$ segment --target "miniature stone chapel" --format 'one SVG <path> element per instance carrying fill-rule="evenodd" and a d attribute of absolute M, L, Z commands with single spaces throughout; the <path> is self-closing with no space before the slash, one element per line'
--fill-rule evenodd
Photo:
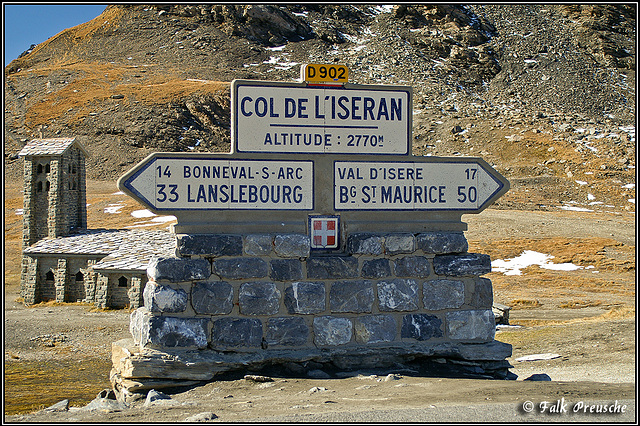
<path fill-rule="evenodd" d="M 165 255 L 173 251 L 176 243 L 168 232 L 158 231 L 87 229 L 86 179 L 85 160 L 88 151 L 74 138 L 33 139 L 20 151 L 19 156 L 24 158 L 24 192 L 21 288 L 20 293 L 26 306 L 45 301 L 70 302 L 86 302 L 101 308 L 112 307 L 116 308 L 141 306 L 144 286 L 147 281 L 146 267 L 152 255 Z"/>

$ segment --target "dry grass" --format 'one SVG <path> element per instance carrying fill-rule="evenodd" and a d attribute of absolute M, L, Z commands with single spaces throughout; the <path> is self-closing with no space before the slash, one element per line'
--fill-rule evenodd
<path fill-rule="evenodd" d="M 511 308 L 516 309 L 525 309 L 536 308 L 542 306 L 542 305 L 539 300 L 527 299 L 516 299 L 511 301 L 510 306 Z"/>
<path fill-rule="evenodd" d="M 579 309 L 587 307 L 594 307 L 601 306 L 604 302 L 600 300 L 594 300 L 596 301 L 588 300 L 572 300 L 572 301 L 561 303 L 558 307 L 564 308 Z"/>
<path fill-rule="evenodd" d="M 53 120 L 65 119 L 68 124 L 88 117 L 99 108 L 103 108 L 105 102 L 119 103 L 126 107 L 135 102 L 148 106 L 159 105 L 177 101 L 195 94 L 219 94 L 228 91 L 229 83 L 195 80 L 184 80 L 166 73 L 161 76 L 153 76 L 138 78 L 141 71 L 138 67 L 114 64 L 86 63 L 79 63 L 64 65 L 58 68 L 76 76 L 56 91 L 49 94 L 46 98 L 37 100 L 27 107 L 24 125 L 33 130 L 41 125 L 47 125 Z M 123 95 L 123 99 L 110 99 L 115 95 Z M 32 72 L 43 72 L 40 70 Z"/>
<path fill-rule="evenodd" d="M 599 306 L 606 307 L 624 300 L 635 299 L 635 246 L 627 245 L 613 239 L 603 238 L 575 238 L 556 237 L 535 239 L 530 238 L 477 241 L 469 241 L 469 251 L 488 254 L 492 260 L 503 259 L 511 259 L 521 255 L 527 249 L 554 256 L 549 262 L 556 263 L 572 263 L 584 268 L 576 271 L 557 271 L 545 269 L 535 265 L 521 269 L 521 275 L 507 275 L 497 272 L 492 272 L 486 275 L 492 282 L 497 301 L 508 304 L 515 309 L 529 309 L 541 306 L 574 309 Z M 535 295 L 535 299 L 530 296 Z"/>
<path fill-rule="evenodd" d="M 577 318 L 566 320 L 528 320 L 518 321 L 518 325 L 522 325 L 524 328 L 512 330 L 502 330 L 497 333 L 496 339 L 502 342 L 511 344 L 516 349 L 521 349 L 526 348 L 531 352 L 537 349 L 530 349 L 531 345 L 542 348 L 556 342 L 561 342 L 566 340 L 568 336 L 577 336 L 579 332 L 583 332 L 585 327 L 589 327 L 590 324 L 603 323 L 614 321 L 624 321 L 635 320 L 635 307 L 624 306 L 611 309 L 601 315 L 585 318 Z M 575 335 L 571 332 L 573 326 L 576 332 Z"/>
<path fill-rule="evenodd" d="M 631 306 L 621 306 L 609 310 L 603 314 L 595 317 L 569 320 L 568 322 L 573 323 L 578 323 L 584 321 L 602 321 L 617 320 L 621 320 L 636 319 L 636 311 L 635 307 Z"/>
<path fill-rule="evenodd" d="M 602 238 L 573 238 L 557 237 L 536 239 L 529 238 L 507 239 L 488 241 L 469 241 L 469 251 L 476 251 L 490 255 L 492 259 L 505 259 L 514 258 L 522 254 L 526 250 L 531 250 L 551 255 L 553 263 L 573 263 L 580 266 L 593 266 L 601 270 L 624 271 L 635 270 L 635 246 L 628 246 L 614 239 Z M 609 256 L 607 252 L 616 250 L 616 258 Z"/>
<path fill-rule="evenodd" d="M 496 336 L 496 340 L 510 344 L 516 349 L 522 347 L 530 342 L 535 341 L 539 343 L 544 342 L 557 340 L 557 335 L 562 333 L 562 330 L 552 326 L 560 323 L 551 324 L 550 322 L 543 325 L 528 324 L 525 328 L 511 331 L 512 330 L 504 330 L 499 332 Z"/>
<path fill-rule="evenodd" d="M 50 301 L 45 301 L 41 302 L 31 305 L 28 306 L 28 308 L 48 307 L 61 306 L 81 306 L 92 307 L 93 305 L 83 302 L 58 302 L 54 300 L 48 300 Z"/>
<path fill-rule="evenodd" d="M 117 27 L 123 13 L 122 9 L 116 8 L 107 8 L 104 12 L 92 20 L 74 27 L 66 29 L 55 35 L 44 42 L 37 45 L 30 54 L 20 59 L 27 63 L 33 57 L 37 56 L 41 50 L 47 51 L 49 45 L 58 43 L 59 39 L 64 38 L 74 44 L 78 44 L 86 41 L 92 35 L 100 31 L 105 32 L 113 32 Z M 65 55 L 56 59 L 61 62 L 69 59 L 69 55 Z"/>

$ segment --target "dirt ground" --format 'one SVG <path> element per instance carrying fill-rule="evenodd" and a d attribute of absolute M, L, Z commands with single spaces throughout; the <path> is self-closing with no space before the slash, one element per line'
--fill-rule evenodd
<path fill-rule="evenodd" d="M 492 259 L 513 259 L 526 250 L 552 255 L 552 263 L 571 263 L 582 268 L 570 271 L 531 266 L 521 269 L 521 275 L 509 275 L 495 271 L 487 275 L 494 285 L 494 301 L 512 307 L 509 327 L 497 330 L 496 339 L 513 345 L 512 370 L 519 378 L 515 381 L 482 380 L 417 377 L 401 372 L 355 372 L 340 379 L 274 378 L 271 382 L 260 383 L 244 379 L 216 381 L 172 394 L 173 402 L 142 408 L 142 403 L 124 411 L 108 413 L 80 411 L 73 407 L 82 407 L 109 385 L 111 342 L 128 337 L 128 310 L 97 310 L 85 304 L 42 304 L 27 308 L 19 301 L 19 250 L 21 194 L 18 185 L 5 185 L 4 415 L 7 422 L 53 421 L 150 422 L 182 421 L 200 413 L 214 413 L 216 421 L 344 421 L 348 422 L 455 421 L 636 421 L 635 213 L 626 211 L 616 212 L 534 211 L 488 209 L 480 214 L 462 217 L 468 224 L 469 251 L 489 254 Z M 115 184 L 89 183 L 89 227 L 125 227 L 140 221 L 129 214 L 142 208 L 116 191 Z M 591 402 L 628 405 L 624 412 L 611 415 L 571 414 L 571 408 Z M 569 413 L 554 415 L 540 414 L 542 401 L 568 403 Z M 71 411 L 61 413 L 36 412 L 63 399 L 70 399 Z M 516 361 L 521 356 L 550 353 L 560 355 L 550 360 Z M 115 202 L 124 204 L 120 214 L 104 215 L 104 207 Z M 523 381 L 537 372 L 550 375 L 551 382 Z M 533 413 L 526 413 L 527 401 L 534 403 Z"/>

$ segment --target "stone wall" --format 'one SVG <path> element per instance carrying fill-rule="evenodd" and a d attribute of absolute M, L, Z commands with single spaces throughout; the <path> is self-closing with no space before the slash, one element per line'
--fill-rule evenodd
<path fill-rule="evenodd" d="M 24 165 L 23 194 L 23 224 L 22 247 L 23 249 L 29 246 L 37 240 L 35 233 L 31 231 L 36 229 L 36 217 L 35 212 L 31 208 L 32 203 L 36 196 L 35 189 L 35 174 L 32 168 L 35 166 L 34 162 L 25 158 Z"/>
<path fill-rule="evenodd" d="M 58 302 L 83 302 L 93 304 L 100 309 L 109 307 L 120 308 L 126 307 L 137 308 L 142 305 L 142 294 L 146 281 L 146 275 L 136 271 L 94 271 L 92 267 L 100 258 L 80 256 L 66 256 L 62 254 L 51 256 L 24 255 L 22 259 L 21 286 L 20 294 L 27 306 L 47 300 L 54 300 Z M 118 279 L 124 276 L 127 280 L 127 287 L 118 287 Z M 49 271 L 53 274 L 53 280 L 46 280 L 46 276 Z M 76 276 L 79 271 L 82 275 L 82 281 L 76 281 Z"/>
<path fill-rule="evenodd" d="M 62 158 L 61 166 L 62 178 L 62 184 L 61 191 L 63 202 L 63 207 L 59 213 L 61 216 L 58 220 L 64 228 L 62 231 L 68 233 L 75 229 L 79 229 L 86 228 L 86 176 L 84 155 L 81 149 L 72 146 L 65 154 Z"/>
<path fill-rule="evenodd" d="M 31 305 L 36 303 L 37 298 L 36 289 L 37 291 L 38 268 L 38 259 L 27 256 L 23 256 L 22 260 L 21 287 L 20 294 L 26 305 Z"/>
<path fill-rule="evenodd" d="M 48 225 L 50 197 L 51 192 L 50 187 L 50 177 L 51 173 L 46 171 L 48 166 L 50 168 L 50 162 L 48 158 L 25 159 L 24 166 L 24 181 L 23 228 L 23 247 L 27 247 L 39 240 L 48 236 L 49 232 Z"/>
<path fill-rule="evenodd" d="M 57 267 L 54 275 L 55 277 L 55 284 L 56 294 L 55 300 L 60 303 L 65 302 L 65 292 L 68 282 L 68 278 L 67 259 L 63 258 L 59 258 L 57 263 Z"/>
<path fill-rule="evenodd" d="M 416 234 L 389 234 L 359 233 L 348 236 L 343 253 L 317 254 L 310 252 L 309 236 L 297 234 L 275 235 L 177 235 L 179 257 L 157 259 L 151 262 L 148 271 L 149 280 L 144 291 L 144 307 L 132 312 L 130 328 L 135 342 L 140 346 L 154 348 L 207 348 L 219 351 L 252 352 L 286 349 L 352 347 L 391 344 L 487 343 L 494 340 L 495 324 L 492 309 L 492 289 L 490 280 L 479 277 L 491 270 L 489 255 L 467 253 L 467 241 L 462 233 L 435 232 Z"/>
<path fill-rule="evenodd" d="M 103 307 L 123 308 L 126 307 L 137 308 L 142 305 L 142 293 L 146 280 L 146 276 L 140 273 L 114 272 L 108 273 L 105 271 L 100 271 L 100 277 L 104 277 L 107 281 L 108 291 L 100 295 L 96 300 L 96 305 Z M 120 286 L 120 278 L 126 279 L 126 286 Z"/>

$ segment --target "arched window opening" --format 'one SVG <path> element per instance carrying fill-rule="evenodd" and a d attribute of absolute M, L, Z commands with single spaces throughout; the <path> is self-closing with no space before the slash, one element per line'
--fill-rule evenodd
<path fill-rule="evenodd" d="M 48 162 L 45 166 L 45 173 L 50 173 L 50 165 Z"/>
<path fill-rule="evenodd" d="M 79 271 L 75 276 L 75 281 L 78 282 L 83 282 L 84 280 L 84 275 Z"/>
<path fill-rule="evenodd" d="M 118 281 L 118 287 L 128 287 L 128 280 L 126 277 L 122 276 L 121 276 Z"/>
<path fill-rule="evenodd" d="M 42 192 L 43 188 L 43 186 L 42 181 L 38 181 L 40 182 L 37 182 L 37 192 Z"/>
<path fill-rule="evenodd" d="M 47 191 L 47 193 L 50 189 L 50 182 L 48 181 L 46 181 L 45 191 Z"/>
<path fill-rule="evenodd" d="M 72 164 L 71 173 L 74 174 L 77 172 L 76 167 L 76 165 L 74 164 Z"/>
<path fill-rule="evenodd" d="M 42 164 L 38 164 L 37 167 L 37 173 L 40 174 L 43 172 L 43 168 Z"/>
<path fill-rule="evenodd" d="M 54 275 L 53 271 L 48 271 L 45 276 L 45 280 L 48 281 L 54 281 Z"/>

